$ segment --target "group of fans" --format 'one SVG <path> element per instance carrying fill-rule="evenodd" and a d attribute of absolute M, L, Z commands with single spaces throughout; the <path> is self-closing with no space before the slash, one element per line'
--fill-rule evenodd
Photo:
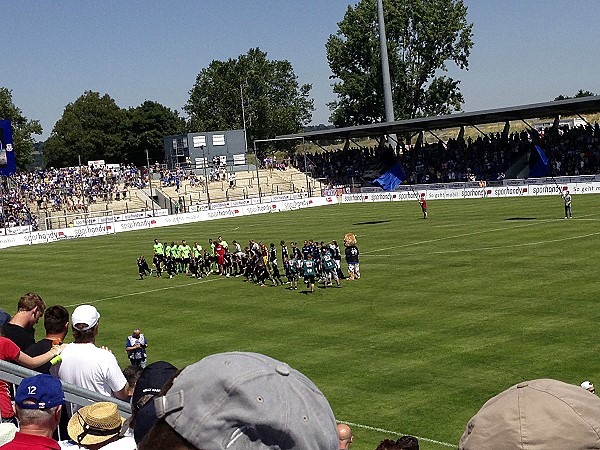
<path fill-rule="evenodd" d="M 329 243 L 322 241 L 305 240 L 301 247 L 295 242 L 291 242 L 289 247 L 283 239 L 279 242 L 281 259 L 278 258 L 278 252 L 274 242 L 268 246 L 261 241 L 250 240 L 248 245 L 244 249 L 235 239 L 230 245 L 220 236 L 214 241 L 210 238 L 205 249 L 196 241 L 190 246 L 184 239 L 180 242 L 162 243 L 155 239 L 153 246 L 153 256 L 152 263 L 159 278 L 166 274 L 170 279 L 179 274 L 183 274 L 196 278 L 201 278 L 214 274 L 227 277 L 244 277 L 246 282 L 253 282 L 264 287 L 269 280 L 274 287 L 289 284 L 289 290 L 298 290 L 298 280 L 302 276 L 310 292 L 314 292 L 316 282 L 322 282 L 324 286 L 334 286 L 341 288 L 340 279 L 345 278 L 341 268 L 341 250 L 335 239 Z M 349 279 L 360 279 L 359 252 L 355 242 L 345 246 L 345 255 L 349 270 Z M 137 261 L 140 279 L 152 275 L 153 271 L 142 254 Z M 287 277 L 285 283 L 281 276 Z"/>

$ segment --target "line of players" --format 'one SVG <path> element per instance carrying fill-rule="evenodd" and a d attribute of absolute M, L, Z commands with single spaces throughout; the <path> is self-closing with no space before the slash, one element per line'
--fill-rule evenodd
<path fill-rule="evenodd" d="M 197 241 L 191 246 L 183 239 L 180 244 L 172 243 L 161 243 L 155 238 L 153 248 L 153 261 L 157 277 L 162 277 L 163 271 L 171 278 L 179 272 L 197 278 L 201 278 L 214 274 L 227 277 L 234 276 L 244 276 L 246 282 L 254 282 L 263 287 L 268 280 L 275 286 L 285 284 L 281 277 L 275 244 L 271 243 L 269 247 L 262 243 L 251 240 L 248 246 L 242 249 L 239 243 L 234 240 L 230 246 L 220 235 L 216 241 L 209 239 L 209 246 L 205 250 Z M 337 287 L 341 287 L 340 280 L 343 276 L 341 269 L 341 256 L 340 249 L 336 241 L 328 243 L 306 240 L 301 248 L 293 241 L 289 248 L 284 241 L 280 241 L 281 257 L 289 289 L 298 290 L 298 277 L 303 276 L 310 292 L 314 292 L 315 280 L 322 281 L 325 286 L 336 284 Z M 152 273 L 142 255 L 138 260 L 140 279 Z M 360 277 L 359 272 L 356 277 Z"/>

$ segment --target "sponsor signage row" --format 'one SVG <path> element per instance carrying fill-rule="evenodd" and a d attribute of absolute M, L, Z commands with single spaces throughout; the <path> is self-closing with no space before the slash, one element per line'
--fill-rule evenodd
<path fill-rule="evenodd" d="M 477 198 L 495 198 L 529 196 L 559 195 L 568 189 L 571 194 L 600 194 L 600 181 L 589 181 L 589 182 L 541 184 L 508 185 L 495 187 L 467 187 L 463 185 L 459 188 L 439 188 L 435 186 L 426 188 L 422 185 L 411 189 L 403 185 L 402 190 L 387 192 L 365 192 L 353 194 L 344 194 L 341 198 L 341 203 L 375 202 L 398 201 L 408 201 L 423 198 L 430 200 Z"/>
<path fill-rule="evenodd" d="M 145 211 L 120 214 L 108 216 L 102 216 L 82 218 L 73 220 L 73 226 L 77 227 L 89 225 L 103 224 L 121 221 L 125 221 L 144 218 L 145 217 L 152 217 L 168 215 L 168 209 L 158 209 L 153 212 L 151 210 Z"/>
<path fill-rule="evenodd" d="M 153 228 L 218 219 L 293 210 L 312 207 L 332 205 L 339 203 L 336 196 L 323 197 L 314 197 L 310 198 L 300 195 L 286 200 L 265 202 L 257 204 L 252 203 L 218 209 L 202 210 L 174 215 L 164 215 L 153 217 L 138 217 L 130 220 L 116 221 L 108 223 L 91 224 L 75 227 L 46 231 L 41 231 L 16 235 L 8 235 L 0 236 L 0 248 L 22 245 L 27 245 L 52 242 L 69 239 L 73 239 Z"/>

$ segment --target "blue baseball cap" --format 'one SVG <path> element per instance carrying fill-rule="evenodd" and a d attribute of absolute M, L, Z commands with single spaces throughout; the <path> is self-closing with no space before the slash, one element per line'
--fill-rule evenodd
<path fill-rule="evenodd" d="M 17 406 L 23 409 L 46 409 L 65 404 L 64 394 L 60 380 L 47 374 L 40 374 L 32 377 L 23 379 L 16 392 L 15 399 Z"/>

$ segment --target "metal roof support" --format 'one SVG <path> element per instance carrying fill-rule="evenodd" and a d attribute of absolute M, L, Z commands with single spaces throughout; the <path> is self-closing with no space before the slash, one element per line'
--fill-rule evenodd
<path fill-rule="evenodd" d="M 473 124 L 474 125 L 470 125 L 474 128 L 481 134 L 484 136 L 484 137 L 489 138 L 489 136 L 479 128 L 478 129 L 477 125 Z"/>
<path fill-rule="evenodd" d="M 587 125 L 592 126 L 589 122 L 590 121 L 588 121 L 578 113 L 577 116 L 587 124 Z"/>
<path fill-rule="evenodd" d="M 429 133 L 435 137 L 440 142 L 441 142 L 445 149 L 447 149 L 447 146 L 445 142 L 444 144 L 444 141 L 432 131 L 430 130 L 425 130 Z"/>

